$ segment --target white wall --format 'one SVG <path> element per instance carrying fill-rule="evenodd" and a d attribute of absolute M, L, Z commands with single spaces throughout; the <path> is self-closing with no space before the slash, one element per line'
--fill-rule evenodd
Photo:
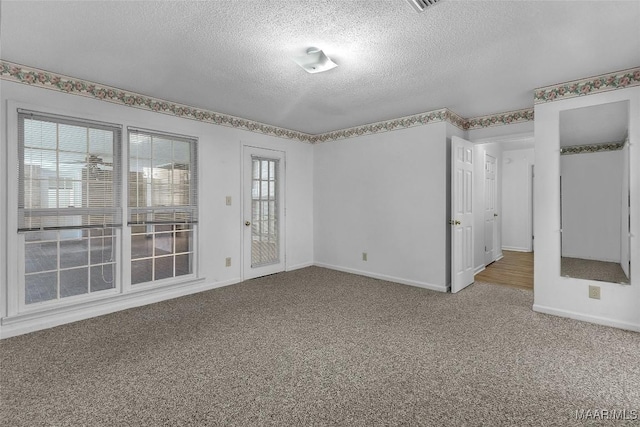
<path fill-rule="evenodd" d="M 502 250 L 532 251 L 532 205 L 531 182 L 531 167 L 534 163 L 534 148 L 517 150 L 505 150 L 502 154 L 502 210 L 501 214 L 502 222 Z"/>
<path fill-rule="evenodd" d="M 0 276 L 2 331 L 3 336 L 55 325 L 116 310 L 237 282 L 242 279 L 241 258 L 241 236 L 243 232 L 241 206 L 241 145 L 245 144 L 284 151 L 286 155 L 286 268 L 290 269 L 311 265 L 313 261 L 313 146 L 308 144 L 141 110 L 124 106 L 1 80 L 1 127 L 2 149 L 0 169 L 3 175 L 0 184 L 2 206 L 0 210 L 2 246 L 7 242 L 7 233 L 16 231 L 6 229 L 6 211 L 17 210 L 17 200 L 7 200 L 6 170 L 16 162 L 6 160 L 7 144 L 17 144 L 7 140 L 7 100 L 31 104 L 33 109 L 48 108 L 66 115 L 89 118 L 131 126 L 193 136 L 199 139 L 200 182 L 199 273 L 204 282 L 170 291 L 156 290 L 145 296 L 138 295 L 138 299 L 125 298 L 83 310 L 80 306 L 49 317 L 30 316 L 24 319 L 7 319 L 7 287 L 16 283 L 7 283 L 7 276 L 19 276 L 16 264 L 8 267 L 14 270 L 9 274 L 4 256 L 0 257 L 2 268 Z M 232 206 L 225 206 L 225 196 L 232 196 Z M 225 257 L 232 257 L 232 267 L 225 267 Z"/>
<path fill-rule="evenodd" d="M 572 154 L 562 155 L 560 162 L 561 167 L 562 207 L 562 256 L 567 257 L 606 261 L 619 263 L 621 246 L 620 231 L 621 211 L 622 151 L 608 151 L 607 152 Z"/>
<path fill-rule="evenodd" d="M 534 121 L 527 121 L 529 122 L 514 123 L 507 125 L 502 125 L 476 129 L 469 130 L 467 134 L 469 140 L 476 142 L 490 142 L 490 140 L 499 141 L 506 140 L 510 140 L 517 135 L 529 135 L 533 134 L 534 128 Z"/>
<path fill-rule="evenodd" d="M 559 111 L 610 102 L 630 100 L 629 138 L 631 211 L 631 245 L 630 249 L 632 269 L 640 265 L 640 195 L 640 149 L 640 87 L 633 87 L 535 105 L 535 156 L 536 178 L 534 198 L 536 216 L 534 221 L 536 253 L 534 264 L 534 310 L 541 312 L 640 331 L 640 275 L 631 273 L 630 285 L 615 284 L 560 276 L 560 238 L 559 175 L 560 168 L 559 141 Z M 588 298 L 588 285 L 600 286 L 601 290 L 601 300 Z"/>
<path fill-rule="evenodd" d="M 314 182 L 315 260 L 318 265 L 445 291 L 447 284 L 447 269 L 446 241 L 449 228 L 447 222 L 447 123 L 434 124 L 355 138 L 349 140 L 323 143 L 314 146 Z M 368 252 L 368 261 L 362 261 L 362 252 Z"/>

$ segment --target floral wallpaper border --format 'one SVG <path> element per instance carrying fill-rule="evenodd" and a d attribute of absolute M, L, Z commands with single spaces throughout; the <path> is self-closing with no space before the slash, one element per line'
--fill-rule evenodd
<path fill-rule="evenodd" d="M 593 153 L 607 151 L 613 151 L 620 150 L 625 147 L 626 141 L 619 142 L 602 143 L 594 144 L 590 144 L 570 146 L 561 147 L 560 150 L 561 155 L 566 155 L 588 153 Z"/>
<path fill-rule="evenodd" d="M 0 79 L 26 84 L 146 110 L 228 127 L 237 128 L 253 132 L 310 143 L 316 143 L 337 140 L 446 121 L 463 130 L 470 130 L 529 121 L 533 120 L 533 109 L 526 109 L 466 119 L 446 108 L 350 128 L 314 135 L 269 125 L 254 121 L 172 102 L 99 84 L 9 62 L 0 59 Z"/>
<path fill-rule="evenodd" d="M 439 110 L 413 115 L 391 120 L 378 122 L 351 128 L 329 132 L 313 136 L 312 143 L 319 143 L 373 134 L 407 128 L 439 122 L 447 121 L 463 130 L 466 123 L 466 121 L 459 116 L 445 108 Z"/>
<path fill-rule="evenodd" d="M 466 123 L 466 129 L 469 130 L 479 129 L 488 127 L 513 124 L 526 122 L 534 120 L 534 108 L 527 108 L 519 110 L 483 116 L 468 119 Z"/>
<path fill-rule="evenodd" d="M 15 81 L 58 91 L 96 99 L 175 116 L 229 127 L 239 128 L 258 133 L 307 142 L 311 142 L 312 135 L 220 113 L 171 102 L 116 88 L 69 77 L 0 60 L 0 79 Z"/>
<path fill-rule="evenodd" d="M 640 67 L 630 69 L 573 81 L 565 83 L 539 88 L 534 91 L 534 104 L 543 103 L 580 96 L 640 85 Z"/>

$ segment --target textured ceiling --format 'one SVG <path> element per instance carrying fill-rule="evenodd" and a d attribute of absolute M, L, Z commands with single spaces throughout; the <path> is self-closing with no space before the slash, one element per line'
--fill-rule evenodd
<path fill-rule="evenodd" d="M 633 67 L 640 65 L 640 1 L 443 1 L 418 15 L 405 0 L 362 0 L 218 1 L 196 2 L 149 1 L 143 2 L 96 1 L 78 2 L 3 0 L 0 4 L 0 54 L 3 59 L 160 98 L 311 134 L 315 134 L 447 107 L 466 118 L 532 107 L 534 88 Z M 305 52 L 309 46 L 321 47 L 340 67 L 325 73 L 307 74 L 290 59 Z"/>

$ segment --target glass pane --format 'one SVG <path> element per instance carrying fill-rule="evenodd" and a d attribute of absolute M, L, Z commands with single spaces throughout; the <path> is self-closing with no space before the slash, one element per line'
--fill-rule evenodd
<path fill-rule="evenodd" d="M 88 192 L 83 194 L 83 200 L 87 207 L 110 207 L 114 206 L 113 184 L 111 180 L 107 181 L 97 178 L 87 181 L 89 182 L 84 185 Z"/>
<path fill-rule="evenodd" d="M 29 273 L 42 271 L 57 270 L 57 242 L 38 243 L 27 243 L 25 246 L 25 272 Z"/>
<path fill-rule="evenodd" d="M 171 170 L 162 168 L 154 167 L 152 174 L 152 200 L 153 206 L 171 206 L 172 204 L 171 184 L 172 180 Z"/>
<path fill-rule="evenodd" d="M 62 298 L 75 295 L 86 294 L 88 291 L 88 268 L 82 268 L 67 270 L 60 270 L 60 297 Z"/>
<path fill-rule="evenodd" d="M 162 232 L 173 231 L 173 225 L 155 225 L 154 230 L 156 232 Z"/>
<path fill-rule="evenodd" d="M 67 180 L 61 184 L 65 186 L 64 190 L 63 188 L 58 190 L 59 198 L 59 202 L 60 207 L 81 207 L 83 194 L 82 193 L 83 187 L 83 183 L 80 181 L 75 181 Z"/>
<path fill-rule="evenodd" d="M 26 147 L 57 149 L 57 125 L 54 123 L 29 119 L 24 119 L 24 143 Z"/>
<path fill-rule="evenodd" d="M 255 267 L 279 262 L 279 236 L 277 232 L 276 201 L 277 196 L 276 191 L 277 162 L 269 160 L 260 160 L 260 181 L 254 181 L 252 191 L 254 198 L 252 205 L 252 216 L 253 220 L 252 229 L 251 265 Z M 258 191 L 258 195 L 254 194 Z"/>
<path fill-rule="evenodd" d="M 115 273 L 115 264 L 106 264 L 108 265 L 95 266 L 90 268 L 90 284 L 91 292 L 115 288 L 115 283 L 114 279 Z"/>
<path fill-rule="evenodd" d="M 25 179 L 39 179 L 54 178 L 56 177 L 57 163 L 57 155 L 56 151 L 24 148 Z M 30 165 L 35 167 L 28 168 Z"/>
<path fill-rule="evenodd" d="M 73 152 L 86 153 L 88 149 L 87 132 L 87 128 L 85 127 L 74 126 L 65 124 L 59 124 L 59 150 Z"/>
<path fill-rule="evenodd" d="M 135 226 L 131 226 L 131 233 L 134 234 L 141 234 L 150 232 L 153 230 L 148 230 L 146 229 L 150 226 L 140 225 L 133 225 Z"/>
<path fill-rule="evenodd" d="M 149 161 L 145 161 L 141 164 L 131 168 L 134 170 L 129 173 L 129 178 L 128 182 L 129 190 L 129 197 L 128 206 L 133 207 L 145 207 L 148 205 L 147 198 L 147 191 L 151 190 L 148 179 L 148 175 L 150 170 L 149 165 Z M 146 170 L 146 172 L 142 170 Z"/>
<path fill-rule="evenodd" d="M 151 159 L 151 137 L 147 135 L 139 134 L 130 134 L 130 157 L 134 158 L 138 158 Z"/>
<path fill-rule="evenodd" d="M 53 240 L 53 241 L 57 240 L 57 231 L 43 231 L 41 232 L 31 232 L 25 233 L 25 239 L 27 242 L 38 241 L 48 241 Z"/>
<path fill-rule="evenodd" d="M 131 251 L 131 255 L 132 259 L 136 259 L 140 258 L 151 257 L 153 254 L 153 241 L 152 234 L 147 235 L 145 234 L 139 234 L 137 235 L 132 235 Z"/>
<path fill-rule="evenodd" d="M 168 257 L 155 258 L 155 280 L 160 280 L 165 278 L 169 278 L 174 276 L 173 272 L 173 268 L 174 256 L 166 256 Z"/>
<path fill-rule="evenodd" d="M 173 199 L 173 206 L 185 206 L 190 204 L 190 193 L 189 189 L 190 189 L 189 185 L 175 185 L 175 180 L 172 191 Z"/>
<path fill-rule="evenodd" d="M 59 176 L 62 178 L 67 178 L 75 180 L 85 180 L 93 178 L 88 172 L 87 165 L 87 159 L 86 154 L 59 152 Z"/>
<path fill-rule="evenodd" d="M 253 160 L 252 165 L 252 177 L 255 181 L 256 180 L 260 178 L 260 161 L 258 160 Z"/>
<path fill-rule="evenodd" d="M 88 239 L 82 239 L 80 240 L 65 240 L 60 242 L 60 268 L 66 268 L 80 266 L 86 266 L 88 263 Z"/>
<path fill-rule="evenodd" d="M 105 237 L 103 238 L 92 238 L 90 242 L 91 248 L 91 264 L 93 265 L 97 264 L 110 263 L 115 261 L 115 249 L 114 244 L 115 238 L 109 237 Z"/>
<path fill-rule="evenodd" d="M 154 244 L 155 248 L 154 256 L 169 254 L 174 252 L 173 242 L 174 243 L 174 233 L 161 233 L 155 235 L 155 240 Z"/>
<path fill-rule="evenodd" d="M 57 298 L 57 272 L 52 272 L 48 273 L 44 273 L 25 276 L 25 303 L 28 304 L 51 300 Z"/>
<path fill-rule="evenodd" d="M 172 142 L 171 140 L 155 137 L 154 136 L 152 147 L 153 153 L 154 167 L 163 166 L 171 168 L 173 161 L 173 157 Z"/>
<path fill-rule="evenodd" d="M 173 148 L 174 152 L 173 153 L 173 158 L 176 164 L 184 165 L 189 165 L 190 161 L 190 155 L 191 145 L 189 142 L 179 141 L 174 141 Z M 189 170 L 188 166 L 185 169 Z"/>
<path fill-rule="evenodd" d="M 115 229 L 111 228 L 91 228 L 93 229 L 89 229 L 90 235 L 92 237 L 109 236 L 115 236 Z"/>
<path fill-rule="evenodd" d="M 175 277 L 183 275 L 191 274 L 192 270 L 192 262 L 191 264 L 192 254 L 186 254 L 184 255 L 177 255 L 175 258 Z"/>
<path fill-rule="evenodd" d="M 184 231 L 177 231 L 175 237 L 175 249 L 176 253 L 189 252 L 191 251 L 192 233 L 189 229 Z"/>
<path fill-rule="evenodd" d="M 90 153 L 99 157 L 112 159 L 113 154 L 113 140 L 114 136 L 112 131 L 105 130 L 99 129 L 89 129 L 89 151 Z"/>
<path fill-rule="evenodd" d="M 149 282 L 153 280 L 152 273 L 153 259 L 146 259 L 146 260 L 132 261 L 131 272 L 131 283 L 134 284 Z"/>
<path fill-rule="evenodd" d="M 23 199 L 24 207 L 28 209 L 46 207 L 48 200 L 47 196 L 48 190 L 49 180 L 42 180 L 29 178 L 24 181 L 23 188 Z M 29 171 L 37 167 L 29 167 Z M 27 174 L 25 170 L 25 177 Z"/>

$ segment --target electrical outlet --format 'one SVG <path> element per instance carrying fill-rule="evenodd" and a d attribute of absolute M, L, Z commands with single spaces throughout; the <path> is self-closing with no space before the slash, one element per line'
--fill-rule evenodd
<path fill-rule="evenodd" d="M 368 253 L 364 252 L 362 254 L 362 261 L 367 261 L 367 254 Z"/>
<path fill-rule="evenodd" d="M 226 267 L 230 267 L 231 265 L 231 257 L 227 257 L 225 261 L 225 265 Z"/>
<path fill-rule="evenodd" d="M 598 286 L 589 285 L 589 298 L 596 299 L 600 300 L 600 287 Z"/>
<path fill-rule="evenodd" d="M 232 202 L 232 197 L 230 196 L 226 196 L 226 204 L 227 206 L 231 206 Z"/>

